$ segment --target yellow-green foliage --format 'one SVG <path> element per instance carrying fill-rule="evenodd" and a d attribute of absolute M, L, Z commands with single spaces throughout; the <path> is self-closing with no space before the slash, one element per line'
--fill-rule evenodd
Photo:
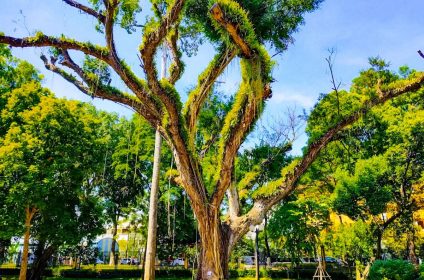
<path fill-rule="evenodd" d="M 272 195 L 283 185 L 284 181 L 283 177 L 279 179 L 275 180 L 267 183 L 253 192 L 252 197 L 254 199 L 265 197 L 268 197 Z"/>
<path fill-rule="evenodd" d="M 281 171 L 281 177 L 285 179 L 289 174 L 293 173 L 295 167 L 299 164 L 300 160 L 301 159 L 294 159 L 290 164 L 284 167 Z"/>
<path fill-rule="evenodd" d="M 179 174 L 178 170 L 174 169 L 170 169 L 166 172 L 165 177 L 170 178 L 174 178 L 178 176 L 179 176 Z"/>
<path fill-rule="evenodd" d="M 256 190 L 252 195 L 253 198 L 268 197 L 274 194 L 284 183 L 288 175 L 293 174 L 295 167 L 299 164 L 300 160 L 301 159 L 294 159 L 290 164 L 284 167 L 281 171 L 281 178 L 274 181 L 269 182 L 265 185 Z"/>
<path fill-rule="evenodd" d="M 261 171 L 259 167 L 257 166 L 255 166 L 252 171 L 246 173 L 241 181 L 238 183 L 237 188 L 239 192 L 245 191 L 244 192 L 244 193 L 248 194 L 248 190 L 252 188 L 255 181 L 260 174 Z M 240 198 L 242 198 L 241 195 Z"/>
<path fill-rule="evenodd" d="M 234 105 L 233 107 L 226 117 L 224 125 L 222 131 L 222 139 L 226 141 L 231 135 L 232 131 L 236 125 L 240 124 L 240 119 L 244 114 L 244 110 L 246 105 L 250 100 L 256 106 L 260 109 L 258 105 L 263 105 L 257 103 L 262 103 L 262 95 L 264 87 L 264 84 L 261 77 L 261 64 L 258 58 L 252 59 L 241 59 L 241 65 L 242 81 L 239 89 L 236 95 Z"/>
<path fill-rule="evenodd" d="M 154 18 L 150 18 L 150 19 L 145 25 L 143 31 L 143 35 L 142 42 L 139 48 L 140 50 L 145 48 L 146 44 L 148 41 L 149 36 L 151 36 L 151 34 L 157 31 L 160 25 L 160 22 Z"/>
<path fill-rule="evenodd" d="M 309 117 L 306 131 L 309 135 L 309 143 L 316 141 L 326 131 L 335 125 L 341 120 L 354 112 L 359 110 L 366 102 L 377 98 L 380 94 L 392 90 L 396 90 L 405 86 L 423 77 L 424 72 L 413 72 L 408 78 L 402 79 L 394 73 L 380 72 L 371 69 L 361 72 L 360 76 L 352 81 L 354 82 L 349 92 L 343 90 L 336 92 L 334 91 L 324 96 L 314 108 Z M 387 84 L 379 84 L 378 79 L 385 79 L 389 81 Z"/>
<path fill-rule="evenodd" d="M 261 187 L 254 191 L 252 195 L 252 198 L 256 199 L 257 198 L 261 198 L 268 197 L 272 195 L 280 188 L 284 185 L 284 183 L 289 175 L 292 174 L 295 168 L 299 163 L 301 159 L 294 159 L 290 164 L 284 167 L 281 171 L 281 178 L 274 181 L 269 182 Z"/>
<path fill-rule="evenodd" d="M 152 5 L 152 9 L 154 14 L 155 14 L 155 17 L 151 17 L 149 21 L 144 25 L 142 42 L 139 48 L 140 50 L 145 48 L 150 36 L 158 30 L 161 24 L 161 21 L 162 17 L 166 17 L 168 15 L 161 15 L 159 11 L 156 9 L 155 5 Z M 170 13 L 169 12 L 175 4 L 176 0 L 170 0 L 165 2 L 167 2 L 167 13 Z M 178 24 L 181 20 L 182 16 L 181 12 L 178 19 L 174 22 Z M 153 4 L 156 4 L 157 1 L 153 1 Z"/>

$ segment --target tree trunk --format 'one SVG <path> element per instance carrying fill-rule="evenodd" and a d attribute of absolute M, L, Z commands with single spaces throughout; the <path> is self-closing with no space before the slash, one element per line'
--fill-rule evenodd
<path fill-rule="evenodd" d="M 412 230 L 408 232 L 407 244 L 408 258 L 409 261 L 416 266 L 420 265 L 419 264 L 419 262 L 417 256 L 415 252 L 415 233 L 413 228 Z"/>
<path fill-rule="evenodd" d="M 41 249 L 41 254 L 36 254 L 37 256 L 36 261 L 33 266 L 31 270 L 31 274 L 29 278 L 29 280 L 40 280 L 42 279 L 42 275 L 44 271 L 47 266 L 49 260 L 52 256 L 56 249 L 52 246 L 48 246 L 44 251 L 44 245 Z"/>
<path fill-rule="evenodd" d="M 375 258 L 378 260 L 382 259 L 382 238 L 383 232 L 379 230 L 377 230 L 376 232 L 377 242 L 376 246 L 377 245 L 375 254 Z"/>
<path fill-rule="evenodd" d="M 146 240 L 143 252 L 142 266 L 143 268 L 145 267 L 146 259 L 147 244 L 147 240 Z"/>
<path fill-rule="evenodd" d="M 265 215 L 264 233 L 264 239 L 266 251 L 266 264 L 269 265 L 270 265 L 270 248 L 268 240 L 267 231 L 267 224 L 268 222 L 267 215 Z"/>
<path fill-rule="evenodd" d="M 116 244 L 117 228 L 117 220 L 119 219 L 117 219 L 113 221 L 112 235 L 112 239 L 110 256 L 109 265 L 117 265 L 117 259 L 115 253 Z"/>
<path fill-rule="evenodd" d="M 28 262 L 29 244 L 30 233 L 31 223 L 33 217 L 36 212 L 36 209 L 28 206 L 25 210 L 26 215 L 25 220 L 25 229 L 24 240 L 22 257 L 21 264 L 20 272 L 19 276 L 19 280 L 26 280 Z"/>
<path fill-rule="evenodd" d="M 229 279 L 229 269 L 228 265 L 229 261 L 230 253 L 234 243 L 229 226 L 221 223 L 220 219 L 217 212 L 206 219 L 199 219 L 199 230 L 201 242 L 201 249 L 198 266 L 197 279 Z"/>
<path fill-rule="evenodd" d="M 150 196 L 149 215 L 148 230 L 148 234 L 146 250 L 146 260 L 144 270 L 144 280 L 150 280 L 155 279 L 155 269 L 156 247 L 157 223 L 157 208 L 158 200 L 159 178 L 160 164 L 161 142 L 161 138 L 159 130 L 157 128 L 155 138 L 155 147 L 154 156 L 153 173 L 151 191 Z"/>
<path fill-rule="evenodd" d="M 8 239 L 0 239 L 0 264 L 6 262 L 7 252 L 7 248 L 10 246 L 11 242 L 10 238 Z"/>

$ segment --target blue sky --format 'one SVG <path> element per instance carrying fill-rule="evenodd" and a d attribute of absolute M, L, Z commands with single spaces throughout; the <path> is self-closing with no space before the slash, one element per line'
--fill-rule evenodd
<path fill-rule="evenodd" d="M 316 101 L 319 94 L 330 91 L 331 87 L 327 64 L 324 58 L 328 56 L 328 49 L 332 48 L 336 50 L 334 71 L 336 79 L 342 83 L 342 87 L 348 88 L 352 79 L 363 69 L 367 68 L 367 58 L 373 56 L 379 56 L 391 62 L 393 70 L 406 64 L 415 69 L 424 70 L 424 60 L 417 55 L 418 48 L 424 50 L 424 0 L 326 0 L 318 10 L 306 16 L 305 23 L 294 36 L 295 41 L 284 54 L 276 57 L 277 63 L 273 73 L 276 81 L 273 85 L 273 97 L 268 103 L 263 119 L 283 116 L 288 107 L 309 110 Z M 12 36 L 26 36 L 40 30 L 49 35 L 63 34 L 81 40 L 90 40 L 96 43 L 102 43 L 102 37 L 94 32 L 95 21 L 88 16 L 84 15 L 69 7 L 60 0 L 1 0 L 2 6 L 0 13 L 0 31 Z M 50 88 L 59 96 L 91 102 L 100 108 L 126 115 L 130 114 L 129 110 L 106 101 L 92 101 L 59 77 L 45 70 L 39 58 L 40 50 L 14 48 L 14 54 L 35 64 L 45 75 L 45 86 Z M 197 56 L 186 60 L 186 72 L 176 86 L 183 93 L 196 82 L 198 73 L 202 71 L 214 53 L 213 48 L 206 44 L 201 47 Z M 136 34 L 129 36 L 124 33 L 117 33 L 118 51 L 140 75 L 142 70 L 138 68 L 137 49 L 142 35 Z M 228 94 L 236 90 L 239 79 L 238 74 L 239 67 L 237 59 L 230 65 L 228 70 L 222 75 L 220 89 Z M 301 136 L 296 147 L 297 152 L 305 139 Z"/>

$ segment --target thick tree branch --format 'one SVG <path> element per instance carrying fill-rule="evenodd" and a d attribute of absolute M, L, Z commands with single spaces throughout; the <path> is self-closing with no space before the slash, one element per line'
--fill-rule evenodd
<path fill-rule="evenodd" d="M 290 195 L 295 190 L 298 179 L 302 176 L 317 157 L 319 153 L 337 134 L 348 126 L 352 124 L 369 111 L 375 106 L 382 104 L 389 100 L 404 94 L 421 90 L 424 86 L 424 73 L 420 72 L 405 84 L 405 81 L 396 82 L 390 85 L 382 91 L 382 95 L 367 101 L 359 109 L 347 116 L 321 136 L 317 141 L 309 145 L 306 153 L 292 171 L 283 178 L 282 183 L 270 196 L 259 198 L 254 204 L 253 208 L 244 216 L 229 221 L 236 235 L 241 236 L 248 231 L 249 225 L 260 223 L 268 210 L 273 206 Z"/>
<path fill-rule="evenodd" d="M 170 33 L 168 40 L 167 38 L 167 43 L 168 47 L 171 52 L 172 63 L 169 68 L 169 81 L 171 84 L 175 84 L 181 77 L 182 73 L 183 73 L 184 65 L 181 60 L 181 54 L 177 47 L 178 33 L 178 27 L 176 27 L 171 34 Z"/>
<path fill-rule="evenodd" d="M 218 3 L 215 3 L 212 7 L 210 11 L 212 15 L 212 16 L 219 24 L 225 28 L 233 40 L 236 45 L 240 48 L 243 54 L 246 58 L 250 58 L 253 56 L 253 52 L 251 48 L 239 34 L 239 31 L 236 25 L 234 24 L 226 18 L 225 17 L 224 13 Z"/>
<path fill-rule="evenodd" d="M 109 52 L 106 48 L 94 45 L 90 43 L 85 43 L 76 41 L 62 36 L 58 38 L 50 36 L 43 35 L 40 31 L 34 36 L 30 37 L 18 38 L 2 35 L 0 35 L 0 43 L 7 44 L 13 47 L 54 47 L 62 49 L 68 49 L 77 50 L 92 56 L 109 63 Z"/>
<path fill-rule="evenodd" d="M 265 85 L 262 92 L 255 92 L 250 96 L 246 96 L 243 104 L 237 104 L 241 107 L 234 107 L 234 109 L 242 113 L 234 121 L 231 110 L 226 119 L 227 124 L 228 122 L 236 123 L 227 130 L 225 124 L 221 137 L 228 138 L 221 144 L 223 148 L 222 153 L 220 156 L 221 161 L 218 175 L 218 179 L 215 190 L 212 196 L 211 202 L 214 206 L 219 207 L 227 189 L 230 185 L 234 167 L 234 160 L 237 154 L 237 152 L 242 142 L 247 134 L 252 128 L 253 123 L 255 122 L 260 115 L 261 108 L 259 107 L 263 106 L 263 102 L 271 96 L 271 90 L 270 85 Z M 242 94 L 247 94 L 243 92 Z"/>
<path fill-rule="evenodd" d="M 197 87 L 190 92 L 183 112 L 191 135 L 195 135 L 195 129 L 199 113 L 204 103 L 208 96 L 215 81 L 228 65 L 236 55 L 237 53 L 236 49 L 223 47 L 223 50 L 218 54 L 213 59 L 208 66 L 199 77 Z"/>
<path fill-rule="evenodd" d="M 227 193 L 229 211 L 229 217 L 230 219 L 234 219 L 239 216 L 240 212 L 240 204 L 238 192 L 237 187 L 235 184 L 230 184 L 232 185 L 228 188 Z"/>
<path fill-rule="evenodd" d="M 143 43 L 140 50 L 143 59 L 145 63 L 149 60 L 146 58 L 152 58 L 157 49 L 159 45 L 169 32 L 174 26 L 177 21 L 178 21 L 185 1 L 183 0 L 176 0 L 167 13 L 164 18 L 162 18 L 160 26 L 158 28 L 146 33 L 144 37 Z"/>
<path fill-rule="evenodd" d="M 54 65 L 55 59 L 51 58 L 50 61 L 43 55 L 41 57 L 46 68 L 47 69 L 61 76 L 66 80 L 75 86 L 84 93 L 92 97 L 110 100 L 129 107 L 133 109 L 145 118 L 150 122 L 156 123 L 159 121 L 157 113 L 153 111 L 140 102 L 136 96 L 124 93 L 113 87 L 104 85 L 98 79 L 95 79 L 83 71 L 70 57 L 67 51 L 62 51 L 64 58 L 63 62 L 61 64 L 73 70 L 87 85 L 76 79 L 76 77 L 60 68 Z"/>
<path fill-rule="evenodd" d="M 62 0 L 62 1 L 71 6 L 76 8 L 85 13 L 93 16 L 99 20 L 102 24 L 105 24 L 105 20 L 106 20 L 105 16 L 97 12 L 93 9 L 82 4 L 76 1 L 72 0 Z"/>
<path fill-rule="evenodd" d="M 404 209 L 400 209 L 399 211 L 394 214 L 388 219 L 381 224 L 379 225 L 381 230 L 383 231 L 392 223 L 403 214 L 404 214 Z"/>
<path fill-rule="evenodd" d="M 106 11 L 105 24 L 105 37 L 107 46 L 111 53 L 112 59 L 116 60 L 114 61 L 119 61 L 116 51 L 113 34 L 114 18 L 116 9 L 118 5 L 118 1 L 105 1 Z"/>

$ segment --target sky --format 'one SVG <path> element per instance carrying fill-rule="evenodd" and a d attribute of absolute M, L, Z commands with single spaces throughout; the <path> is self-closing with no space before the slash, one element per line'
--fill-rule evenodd
<path fill-rule="evenodd" d="M 295 40 L 285 53 L 274 57 L 277 63 L 273 71 L 275 81 L 272 85 L 273 96 L 268 102 L 262 120 L 266 122 L 274 118 L 283 118 L 289 108 L 309 112 L 320 94 L 329 92 L 332 88 L 326 59 L 329 49 L 335 49 L 334 70 L 336 81 L 341 83 L 342 88 L 348 89 L 351 81 L 362 70 L 368 68 L 368 57 L 379 56 L 391 63 L 391 68 L 395 70 L 400 66 L 407 65 L 418 70 L 424 70 L 424 60 L 418 56 L 417 50 L 424 49 L 424 0 L 325 0 L 319 9 L 305 16 L 305 22 L 293 36 Z M 66 5 L 60 0 L 0 0 L 0 32 L 17 37 L 32 35 L 39 30 L 50 36 L 64 34 L 82 41 L 89 41 L 102 44 L 104 39 L 94 31 L 95 20 Z M 108 101 L 92 100 L 61 78 L 46 70 L 39 58 L 41 51 L 46 53 L 48 49 L 27 49 L 13 48 L 14 56 L 30 61 L 45 75 L 44 85 L 49 88 L 58 96 L 90 102 L 99 108 L 115 112 L 128 117 L 132 111 Z M 199 49 L 197 56 L 189 58 L 185 57 L 186 71 L 177 85 L 177 89 L 183 93 L 196 83 L 198 74 L 205 68 L 215 52 L 212 46 L 204 43 Z M 119 31 L 115 36 L 117 41 L 118 52 L 138 74 L 142 75 L 137 56 L 141 37 L 140 31 L 130 35 Z M 226 94 L 235 93 L 239 82 L 239 65 L 236 59 L 219 79 L 219 90 Z M 297 154 L 305 142 L 306 137 L 302 135 L 295 144 L 294 150 Z M 146 8 L 140 16 L 143 18 L 149 13 Z"/>

